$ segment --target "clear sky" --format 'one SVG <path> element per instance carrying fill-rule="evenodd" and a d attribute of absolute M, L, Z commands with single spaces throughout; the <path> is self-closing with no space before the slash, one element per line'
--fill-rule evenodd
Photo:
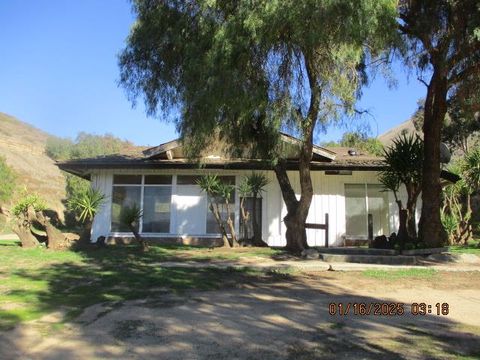
<path fill-rule="evenodd" d="M 0 0 L 0 111 L 14 116 L 54 135 L 73 138 L 81 131 L 99 134 L 111 133 L 123 139 L 127 139 L 139 145 L 155 145 L 176 138 L 174 125 L 146 116 L 141 102 L 133 109 L 122 88 L 118 88 L 119 70 L 116 56 L 122 49 L 134 19 L 129 2 L 125 0 Z M 417 99 L 425 96 L 426 88 L 412 76 L 407 82 L 407 75 L 397 63 L 393 70 L 399 86 L 395 89 L 389 89 L 385 81 L 379 76 L 365 91 L 359 107 L 369 109 L 374 118 L 367 117 L 373 136 L 379 135 L 405 120 L 415 111 Z M 330 127 L 325 135 L 318 135 L 318 141 L 338 140 L 346 128 Z"/>

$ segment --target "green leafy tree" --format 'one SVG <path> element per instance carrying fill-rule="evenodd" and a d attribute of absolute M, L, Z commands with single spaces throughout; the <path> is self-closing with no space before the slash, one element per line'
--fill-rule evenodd
<path fill-rule="evenodd" d="M 313 194 L 310 172 L 314 133 L 317 125 L 336 118 L 345 111 L 352 112 L 359 88 L 365 80 L 365 63 L 377 55 L 395 36 L 396 0 L 286 1 L 179 1 L 159 2 L 137 0 L 132 2 L 136 21 L 127 40 L 127 46 L 120 55 L 121 83 L 127 90 L 132 101 L 143 95 L 148 114 L 171 119 L 171 110 L 180 110 L 177 126 L 189 155 L 194 158 L 217 135 L 231 145 L 232 153 L 240 154 L 250 147 L 252 156 L 268 160 L 275 172 L 287 209 L 285 218 L 287 250 L 298 253 L 307 247 L 305 224 Z M 280 129 L 289 129 L 301 139 L 297 148 L 301 198 L 297 199 L 290 180 L 280 146 Z"/>
<path fill-rule="evenodd" d="M 362 132 L 345 132 L 339 142 L 331 142 L 325 143 L 322 145 L 333 147 L 338 146 L 354 148 L 360 150 L 362 150 L 370 154 L 378 156 L 383 156 L 383 145 L 378 139 L 369 137 L 366 133 Z"/>
<path fill-rule="evenodd" d="M 441 203 L 440 166 L 440 156 L 439 147 L 441 139 L 442 125 L 447 111 L 449 95 L 454 94 L 465 81 L 478 82 L 480 71 L 480 8 L 477 0 L 400 0 L 399 5 L 399 30 L 403 34 L 407 47 L 404 53 L 408 63 L 414 65 L 419 71 L 421 81 L 428 87 L 423 112 L 424 154 L 422 192 L 423 203 L 420 224 L 420 238 L 432 247 L 441 246 L 446 239 L 446 233 L 441 225 L 440 212 Z"/>
<path fill-rule="evenodd" d="M 12 228 L 19 238 L 23 248 L 30 248 L 38 246 L 39 242 L 32 232 L 32 222 L 36 220 L 35 212 L 40 212 L 46 209 L 45 201 L 36 194 L 28 194 L 25 192 L 16 203 L 11 210 L 11 211 L 15 218 L 14 224 Z"/>
<path fill-rule="evenodd" d="M 386 189 L 393 191 L 397 203 L 399 207 L 401 224 L 400 224 L 399 237 L 403 237 L 402 241 L 413 240 L 417 239 L 416 222 L 415 216 L 416 208 L 416 204 L 421 191 L 423 163 L 423 142 L 417 135 L 408 135 L 404 134 L 395 139 L 392 145 L 384 151 L 384 156 L 387 169 L 380 173 L 379 179 Z M 405 186 L 407 198 L 405 213 L 402 213 L 404 209 L 401 201 L 397 195 L 401 184 Z M 405 237 L 403 230 L 405 225 L 407 232 Z"/>

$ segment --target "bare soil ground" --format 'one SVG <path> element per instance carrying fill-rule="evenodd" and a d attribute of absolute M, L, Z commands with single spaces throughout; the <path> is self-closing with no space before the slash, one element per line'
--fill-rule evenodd
<path fill-rule="evenodd" d="M 240 283 L 234 287 L 216 291 L 190 292 L 175 295 L 167 291 L 156 297 L 110 305 L 97 304 L 89 308 L 74 322 L 59 328 L 49 325 L 61 319 L 61 311 L 47 316 L 38 321 L 22 325 L 1 337 L 0 358 L 19 359 L 258 359 L 480 359 L 480 272 L 444 272 L 439 281 L 437 276 L 429 278 L 380 279 L 370 278 L 360 273 L 322 272 L 289 276 L 278 275 L 275 281 L 261 281 L 253 283 Z M 333 316 L 329 314 L 329 303 L 381 303 L 401 302 L 405 304 L 405 314 L 396 316 L 362 315 Z M 433 305 L 435 314 L 435 303 L 448 303 L 449 315 L 411 315 L 410 304 L 422 302 Z"/>

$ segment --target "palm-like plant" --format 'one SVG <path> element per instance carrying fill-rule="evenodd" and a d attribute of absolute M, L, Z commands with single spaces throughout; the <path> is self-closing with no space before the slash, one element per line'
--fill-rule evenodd
<path fill-rule="evenodd" d="M 257 220 L 257 204 L 258 198 L 261 198 L 261 194 L 264 190 L 265 187 L 269 182 L 267 178 L 264 174 L 258 173 L 253 173 L 245 177 L 244 177 L 239 187 L 239 191 L 242 197 L 241 205 L 242 209 L 242 214 L 246 215 L 244 218 L 244 223 L 250 219 L 249 214 L 244 209 L 244 197 L 251 196 L 253 200 L 252 217 L 253 237 L 253 241 L 254 245 L 259 246 L 266 246 L 265 242 L 262 241 L 261 236 L 261 230 Z M 246 229 L 244 232 L 246 233 Z"/>
<path fill-rule="evenodd" d="M 141 247 L 142 251 L 148 251 L 148 244 L 146 240 L 142 238 L 138 231 L 138 225 L 143 215 L 143 213 L 139 206 L 135 203 L 131 206 L 127 206 L 122 209 L 120 215 L 120 222 L 129 228 L 133 234 L 136 240 Z"/>
<path fill-rule="evenodd" d="M 85 224 L 83 233 L 81 237 L 82 242 L 86 244 L 90 241 L 91 232 L 92 224 L 94 218 L 97 213 L 103 205 L 105 201 L 106 197 L 103 193 L 98 190 L 90 188 L 88 190 L 79 194 L 73 198 L 68 202 L 68 206 L 72 209 L 77 212 L 80 220 Z"/>
<path fill-rule="evenodd" d="M 423 158 L 423 141 L 416 135 L 411 135 L 403 134 L 394 140 L 392 145 L 384 151 L 384 156 L 387 169 L 380 173 L 379 179 L 386 189 L 390 190 L 394 193 L 400 212 L 400 230 L 406 226 L 407 233 L 409 238 L 414 239 L 417 237 L 415 216 L 416 204 L 419 195 L 421 191 Z M 406 208 L 404 209 L 401 201 L 397 196 L 399 188 L 402 183 L 406 187 L 407 199 Z M 406 214 L 402 211 L 406 209 Z M 406 224 L 403 223 L 405 217 Z M 399 234 L 404 231 L 399 231 Z"/>
<path fill-rule="evenodd" d="M 99 210 L 103 204 L 106 198 L 104 194 L 98 190 L 90 188 L 85 192 L 81 193 L 75 197 L 70 200 L 68 204 L 72 209 L 78 212 L 79 219 L 83 222 L 92 221 Z"/>
<path fill-rule="evenodd" d="M 197 181 L 197 185 L 199 185 L 202 191 L 208 195 L 209 203 L 209 208 L 213 215 L 221 231 L 224 246 L 233 247 L 236 243 L 236 237 L 233 224 L 234 223 L 228 224 L 228 218 L 231 221 L 229 209 L 229 201 L 231 194 L 234 189 L 229 187 L 230 185 L 223 184 L 217 175 L 208 174 L 200 177 Z M 227 223 L 229 226 L 231 233 L 231 240 L 229 239 L 227 231 L 225 227 L 225 222 L 222 217 L 222 213 L 220 209 L 220 202 L 227 205 Z"/>

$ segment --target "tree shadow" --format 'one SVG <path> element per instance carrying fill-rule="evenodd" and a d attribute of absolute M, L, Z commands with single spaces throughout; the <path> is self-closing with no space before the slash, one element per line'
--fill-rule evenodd
<path fill-rule="evenodd" d="M 329 303 L 384 303 L 386 299 L 350 294 L 342 287 L 323 280 L 320 275 L 313 283 L 285 274 L 264 274 L 247 270 L 200 268 L 163 268 L 156 264 L 169 253 L 160 247 L 146 253 L 137 252 L 130 247 L 113 248 L 80 251 L 83 263 L 64 262 L 31 271 L 18 269 L 14 274 L 21 278 L 48 282 L 45 290 L 17 289 L 13 295 L 37 299 L 37 311 L 46 313 L 61 310 L 75 329 L 73 341 L 68 334 L 53 334 L 57 339 L 46 348 L 39 345 L 25 350 L 28 332 L 23 333 L 17 329 L 13 334 L 3 334 L 6 346 L 0 350 L 0 357 L 28 355 L 37 359 L 58 359 L 75 357 L 112 359 L 123 358 L 194 358 L 332 359 L 360 358 L 365 359 L 454 358 L 458 356 L 480 356 L 480 336 L 459 330 L 459 324 L 444 316 L 412 316 L 407 309 L 404 316 L 329 315 Z"/>

